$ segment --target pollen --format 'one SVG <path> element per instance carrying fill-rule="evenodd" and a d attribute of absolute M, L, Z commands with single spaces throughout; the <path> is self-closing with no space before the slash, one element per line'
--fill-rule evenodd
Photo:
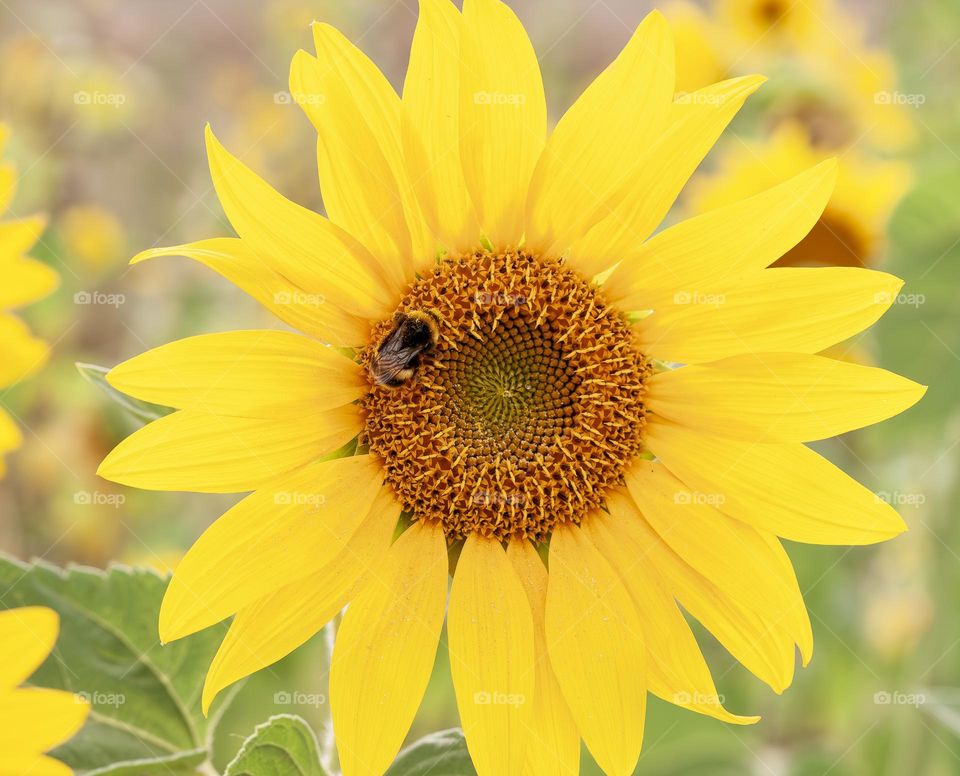
<path fill-rule="evenodd" d="M 472 533 L 504 539 L 521 535 L 542 542 L 557 523 L 578 523 L 588 510 L 602 505 L 605 491 L 620 481 L 626 464 L 642 450 L 645 384 L 652 367 L 635 345 L 627 319 L 604 302 L 600 290 L 560 262 L 518 252 L 498 254 L 479 252 L 442 261 L 431 274 L 412 283 L 397 312 L 427 311 L 438 323 L 438 341 L 411 379 L 396 389 L 372 383 L 361 403 L 365 426 L 361 441 L 383 460 L 387 480 L 411 517 L 440 523 L 451 541 Z M 366 365 L 395 323 L 387 319 L 374 327 L 370 345 L 360 356 Z"/>

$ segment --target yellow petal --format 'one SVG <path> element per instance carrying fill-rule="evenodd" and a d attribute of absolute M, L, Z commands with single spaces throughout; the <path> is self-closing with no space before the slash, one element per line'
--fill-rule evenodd
<path fill-rule="evenodd" d="M 229 493 L 250 491 L 341 447 L 356 436 L 362 428 L 355 405 L 347 406 L 306 416 L 271 419 L 220 416 L 194 410 L 182 410 L 153 421 L 120 443 L 100 464 L 98 474 L 105 479 L 146 490 L 180 490 L 211 493 Z"/>
<path fill-rule="evenodd" d="M 324 297 L 326 304 L 336 305 L 352 315 L 373 320 L 389 316 L 396 302 L 401 287 L 387 288 L 379 275 L 377 262 L 357 240 L 323 217 L 285 198 L 226 150 L 215 137 L 208 126 L 206 132 L 207 150 L 211 176 L 223 209 L 234 228 L 256 257 L 300 287 Z"/>
<path fill-rule="evenodd" d="M 746 444 L 706 434 L 651 417 L 645 431 L 645 443 L 674 474 L 696 491 L 722 494 L 721 509 L 726 513 L 759 529 L 766 530 L 793 541 L 817 544 L 857 545 L 884 541 L 906 530 L 903 520 L 885 500 L 866 489 L 820 455 L 800 444 Z"/>
<path fill-rule="evenodd" d="M 800 242 L 818 220 L 833 191 L 837 175 L 837 161 L 828 160 L 766 191 L 728 206 L 716 209 L 669 227 L 641 245 L 634 245 L 604 284 L 604 292 L 611 303 L 625 310 L 655 309 L 673 303 L 677 293 L 704 291 L 720 281 L 732 280 L 767 267 Z"/>
<path fill-rule="evenodd" d="M 643 243 L 663 219 L 687 181 L 748 97 L 765 80 L 755 75 L 720 83 L 687 95 L 682 102 L 673 102 L 666 130 L 637 166 L 638 173 L 623 191 L 621 200 L 612 211 L 572 246 L 568 257 L 572 265 L 588 279 L 613 267 Z"/>
<path fill-rule="evenodd" d="M 59 617 L 55 611 L 42 607 L 23 607 L 0 612 L 0 689 L 14 687 L 28 678 L 42 663 L 53 649 L 59 630 Z"/>
<path fill-rule="evenodd" d="M 47 756 L 31 753 L 24 754 L 4 753 L 4 759 L 3 766 L 9 770 L 2 772 L 11 776 L 20 776 L 24 774 L 31 776 L 72 776 L 73 772 L 71 768 L 59 761 Z"/>
<path fill-rule="evenodd" d="M 0 164 L 0 214 L 7 210 L 14 197 L 18 187 L 18 177 L 16 168 L 12 163 L 4 162 Z"/>
<path fill-rule="evenodd" d="M 240 331 L 196 336 L 170 343 L 142 354 L 121 364 L 110 371 L 106 379 L 115 388 L 139 399 L 167 406 L 223 415 L 258 418 L 299 416 L 348 404 L 364 394 L 366 384 L 361 367 L 335 350 L 302 336 L 287 332 L 263 330 L 259 331 Z"/>
<path fill-rule="evenodd" d="M 317 160 L 324 205 L 332 221 L 355 236 L 376 259 L 381 274 L 397 289 L 411 280 L 414 272 L 414 251 L 422 247 L 413 240 L 410 226 L 418 227 L 420 218 L 404 160 L 400 131 L 401 114 L 399 97 L 376 66 L 337 30 L 327 24 L 313 23 L 313 31 L 317 57 L 298 51 L 291 64 L 290 91 L 318 132 Z"/>
<path fill-rule="evenodd" d="M 342 551 L 369 512 L 382 483 L 381 465 L 370 456 L 354 456 L 312 464 L 250 495 L 220 517 L 197 540 L 178 565 L 164 597 L 160 613 L 160 638 L 166 643 L 216 623 L 281 587 L 319 571 Z"/>
<path fill-rule="evenodd" d="M 647 521 L 677 555 L 729 596 L 769 621 L 778 622 L 797 644 L 808 644 L 810 629 L 809 618 L 797 591 L 792 566 L 780 556 L 782 549 L 771 545 L 757 530 L 724 514 L 713 506 L 723 502 L 723 494 L 691 491 L 660 463 L 638 460 L 624 475 L 628 491 Z"/>
<path fill-rule="evenodd" d="M 648 406 L 655 415 L 710 434 L 756 442 L 799 442 L 823 439 L 874 423 L 902 412 L 920 399 L 926 388 L 907 379 L 881 369 L 862 366 L 813 355 L 785 353 L 762 353 L 731 357 L 707 364 L 679 368 L 654 375 L 649 382 Z"/>
<path fill-rule="evenodd" d="M 8 414 L 5 410 L 0 409 L 0 454 L 2 454 L 19 448 L 22 443 L 22 434 L 18 426 Z M 6 475 L 6 462 L 0 457 L 0 478 Z"/>
<path fill-rule="evenodd" d="M 615 491 L 608 494 L 607 505 L 612 517 L 616 522 L 618 540 L 626 543 L 639 562 L 648 562 L 673 595 L 691 615 L 707 628 L 739 662 L 779 694 L 792 682 L 795 660 L 795 642 L 777 622 L 769 622 L 734 598 L 728 595 L 675 554 L 644 518 L 632 499 L 626 493 Z"/>
<path fill-rule="evenodd" d="M 424 168 L 413 182 L 423 205 L 424 215 L 429 218 L 438 237 L 452 253 L 466 250 L 478 244 L 481 231 L 465 182 L 459 147 L 459 112 L 451 107 L 458 105 L 460 85 L 459 69 L 452 64 L 459 61 L 463 18 L 450 0 L 421 0 L 419 17 L 413 40 L 402 98 L 406 116 L 402 127 L 405 154 L 409 156 L 422 147 L 425 158 Z"/>
<path fill-rule="evenodd" d="M 630 41 L 616 59 L 586 90 L 563 116 L 550 136 L 534 172 L 527 201 L 527 245 L 531 250 L 548 255 L 559 255 L 617 204 L 615 197 L 631 177 L 643 174 L 637 163 L 663 133 L 674 90 L 674 56 L 673 45 L 666 19 L 655 10 L 639 25 Z"/>
<path fill-rule="evenodd" d="M 413 180 L 421 175 L 427 164 L 423 143 L 418 135 L 402 136 L 403 112 L 402 102 L 386 78 L 374 63 L 332 26 L 315 22 L 312 27 L 318 62 L 327 69 L 339 70 L 341 90 L 349 93 L 354 105 L 354 111 L 362 115 L 383 154 L 396 181 L 399 196 L 409 231 L 412 255 L 408 260 L 416 271 L 434 264 L 434 237 L 423 217 Z M 363 157 L 364 175 L 369 181 L 370 157 Z M 356 141 L 356 136 L 347 136 L 342 139 L 349 146 Z M 403 276 L 403 288 L 410 280 L 410 276 Z M 388 257 L 380 256 L 381 265 L 386 265 Z"/>
<path fill-rule="evenodd" d="M 578 773 L 580 756 L 579 734 L 563 696 L 552 667 L 547 649 L 545 626 L 545 607 L 548 582 L 546 569 L 538 553 L 526 539 L 511 540 L 507 550 L 507 555 L 524 588 L 533 618 L 535 654 L 535 684 L 531 727 L 526 746 L 526 756 L 523 772 L 524 776 L 565 776 Z"/>
<path fill-rule="evenodd" d="M 463 9 L 464 26 L 461 44 L 459 113 L 460 151 L 466 183 L 483 230 L 495 249 L 518 245 L 523 233 L 524 205 L 532 172 L 543 147 L 546 131 L 546 105 L 539 63 L 525 30 L 511 9 L 499 0 L 464 0 Z"/>
<path fill-rule="evenodd" d="M 323 628 L 352 598 L 365 575 L 377 569 L 389 549 L 401 509 L 385 486 L 380 491 L 367 516 L 339 554 L 320 570 L 287 585 L 240 609 L 236 615 L 208 671 L 203 690 L 203 712 L 207 714 L 216 695 L 227 686 L 276 662 L 299 647 Z"/>
<path fill-rule="evenodd" d="M 82 726 L 89 712 L 89 706 L 87 702 L 71 693 L 39 688 L 25 688 L 0 691 L 0 719 L 4 720 L 0 728 L 0 752 L 5 754 L 0 766 L 6 766 L 6 752 L 39 753 L 71 738 Z"/>
<path fill-rule="evenodd" d="M 663 582 L 651 571 L 645 558 L 636 556 L 619 538 L 617 522 L 598 510 L 583 522 L 583 529 L 600 552 L 615 569 L 634 602 L 647 645 L 649 658 L 648 673 L 650 691 L 664 700 L 733 724 L 752 724 L 760 718 L 734 715 L 724 709 L 706 662 L 689 626 Z"/>
<path fill-rule="evenodd" d="M 3 343 L 3 357 L 0 361 L 0 386 L 7 386 L 22 380 L 40 369 L 46 362 L 49 356 L 49 348 L 46 343 L 33 337 L 24 323 L 11 315 L 0 315 L 0 343 Z"/>
<path fill-rule="evenodd" d="M 340 762 L 346 776 L 365 774 L 380 776 L 395 758 L 411 725 L 430 678 L 443 621 L 447 591 L 448 568 L 446 540 L 442 528 L 417 521 L 402 534 L 348 608 L 336 638 L 330 673 L 331 708 Z"/>
<path fill-rule="evenodd" d="M 781 619 L 785 624 L 792 623 L 796 626 L 792 634 L 799 650 L 804 668 L 809 664 L 813 653 L 813 635 L 812 628 L 793 565 L 780 540 L 770 532 L 756 531 L 770 547 L 774 563 L 779 567 L 781 580 L 787 585 L 789 597 Z"/>
<path fill-rule="evenodd" d="M 499 542 L 472 535 L 466 541 L 459 559 L 451 591 L 448 619 L 448 636 L 451 669 L 461 723 L 471 758 L 479 776 L 520 773 L 524 763 L 525 747 L 532 723 L 534 689 L 534 630 L 531 612 L 524 589 Z"/>
<path fill-rule="evenodd" d="M 59 277 L 55 271 L 46 264 L 30 259 L 17 259 L 3 264 L 1 270 L 5 281 L 0 288 L 0 309 L 7 309 L 28 304 L 49 295 L 59 285 Z"/>
<path fill-rule="evenodd" d="M 0 261 L 18 258 L 27 252 L 36 244 L 47 225 L 47 218 L 42 215 L 36 215 L 25 218 L 0 222 Z"/>
<path fill-rule="evenodd" d="M 546 602 L 546 638 L 552 665 L 583 740 L 604 772 L 613 776 L 632 773 L 641 750 L 645 717 L 647 684 L 646 652 L 635 607 L 617 575 L 579 527 L 563 526 L 554 530 L 550 544 L 548 588 Z"/>
<path fill-rule="evenodd" d="M 182 255 L 205 265 L 247 293 L 284 322 L 293 327 L 336 346 L 349 347 L 365 344 L 369 335 L 369 323 L 360 317 L 348 314 L 332 303 L 322 294 L 302 288 L 276 271 L 244 242 L 236 238 L 216 238 L 183 245 L 147 250 L 137 255 L 130 263 L 134 264 L 161 256 Z"/>
<path fill-rule="evenodd" d="M 676 293 L 672 304 L 665 305 L 637 324 L 638 346 L 643 352 L 661 360 L 688 363 L 711 361 L 742 353 L 771 351 L 817 353 L 862 331 L 871 325 L 891 306 L 904 282 L 886 273 L 850 267 L 826 267 L 822 268 L 779 268 L 764 270 L 732 283 L 713 287 L 701 285 L 694 290 Z"/>

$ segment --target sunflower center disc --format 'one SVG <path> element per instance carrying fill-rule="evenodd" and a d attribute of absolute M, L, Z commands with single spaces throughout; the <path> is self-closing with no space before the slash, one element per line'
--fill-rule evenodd
<path fill-rule="evenodd" d="M 640 451 L 645 414 L 643 399 L 650 365 L 633 344 L 630 327 L 622 316 L 604 303 L 598 290 L 562 264 L 521 253 L 477 254 L 444 261 L 430 275 L 414 283 L 398 308 L 400 312 L 422 311 L 431 314 L 438 322 L 439 340 L 411 379 L 396 389 L 373 384 L 361 403 L 365 418 L 364 442 L 383 459 L 388 481 L 413 518 L 439 521 L 451 540 L 473 533 L 502 538 L 525 536 L 542 542 L 556 523 L 579 522 L 587 510 L 602 504 L 606 489 L 618 482 L 628 461 Z M 377 325 L 363 359 L 366 365 L 397 323 L 388 320 Z"/>

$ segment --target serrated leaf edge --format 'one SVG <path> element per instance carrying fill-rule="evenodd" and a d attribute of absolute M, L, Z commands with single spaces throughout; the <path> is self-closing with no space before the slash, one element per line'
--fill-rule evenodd
<path fill-rule="evenodd" d="M 299 723 L 298 728 L 307 731 L 314 745 L 315 752 L 319 753 L 321 749 L 319 741 L 311 726 L 300 716 L 288 714 L 278 714 L 270 717 L 264 722 L 255 727 L 253 733 L 247 737 L 236 755 L 227 766 L 224 772 L 224 776 L 231 776 L 231 770 L 242 758 L 248 754 L 248 750 L 252 751 L 259 733 L 263 730 L 268 728 L 278 720 L 282 720 Z M 323 771 L 322 765 L 318 762 L 318 767 Z"/>

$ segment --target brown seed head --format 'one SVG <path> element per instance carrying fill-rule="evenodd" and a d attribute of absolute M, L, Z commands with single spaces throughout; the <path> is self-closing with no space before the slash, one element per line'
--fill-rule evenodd
<path fill-rule="evenodd" d="M 560 262 L 514 252 L 502 254 L 478 253 L 444 261 L 429 275 L 413 283 L 398 309 L 403 312 L 428 311 L 439 323 L 439 342 L 410 381 L 397 389 L 374 385 L 361 403 L 366 425 L 362 439 L 384 462 L 388 482 L 413 518 L 439 522 L 451 540 L 473 533 L 505 539 L 517 535 L 543 542 L 555 524 L 579 521 L 588 510 L 602 504 L 606 490 L 618 482 L 630 458 L 642 451 L 645 381 L 651 370 L 648 361 L 634 346 L 630 327 L 621 314 L 605 305 L 599 290 Z M 361 356 L 365 364 L 394 324 L 388 320 L 375 325 L 370 345 Z"/>

